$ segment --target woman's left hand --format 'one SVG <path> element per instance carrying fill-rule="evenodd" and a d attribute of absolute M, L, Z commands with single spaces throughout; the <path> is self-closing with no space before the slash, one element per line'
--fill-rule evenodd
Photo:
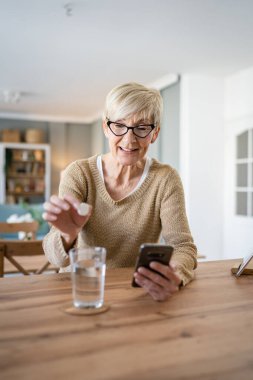
<path fill-rule="evenodd" d="M 165 301 L 176 292 L 178 291 L 181 283 L 181 279 L 176 273 L 175 269 L 177 265 L 173 264 L 167 266 L 157 262 L 151 262 L 150 267 L 156 271 L 162 274 L 162 276 L 146 268 L 142 267 L 138 268 L 138 271 L 134 273 L 135 281 L 148 292 L 155 301 Z"/>

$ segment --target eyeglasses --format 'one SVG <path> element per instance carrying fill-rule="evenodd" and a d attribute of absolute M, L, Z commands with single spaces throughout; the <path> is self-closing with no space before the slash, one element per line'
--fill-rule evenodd
<path fill-rule="evenodd" d="M 134 127 L 129 127 L 123 124 L 115 122 L 109 121 L 108 119 L 107 124 L 112 133 L 117 136 L 121 136 L 125 135 L 128 131 L 128 130 L 132 130 L 135 136 L 139 137 L 140 138 L 146 138 L 152 131 L 155 127 L 155 125 L 153 124 L 141 124 Z"/>

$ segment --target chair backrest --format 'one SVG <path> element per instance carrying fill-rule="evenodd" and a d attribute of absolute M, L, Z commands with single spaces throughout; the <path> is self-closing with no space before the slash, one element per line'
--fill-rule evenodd
<path fill-rule="evenodd" d="M 0 222 L 0 233 L 11 234 L 16 233 L 21 231 L 27 233 L 31 233 L 31 237 L 34 241 L 36 238 L 36 234 L 38 230 L 39 226 L 38 222 L 37 221 L 33 221 L 33 222 L 10 223 L 4 222 Z"/>
<path fill-rule="evenodd" d="M 45 258 L 41 240 L 32 240 L 28 241 L 16 240 L 0 240 L 0 277 L 7 273 L 12 273 L 19 272 L 28 275 L 32 273 L 41 274 L 44 270 L 48 268 L 50 264 Z M 12 268 L 15 268 L 15 270 L 5 270 L 5 265 L 7 268 L 9 263 L 11 263 Z M 24 268 L 24 263 L 29 266 L 29 270 Z M 21 256 L 26 256 L 26 260 L 20 260 Z M 34 260 L 31 256 L 36 256 L 39 258 Z M 31 268 L 32 265 L 35 268 Z M 18 262 L 16 258 L 18 258 Z M 38 270 L 38 266 L 40 267 Z"/>

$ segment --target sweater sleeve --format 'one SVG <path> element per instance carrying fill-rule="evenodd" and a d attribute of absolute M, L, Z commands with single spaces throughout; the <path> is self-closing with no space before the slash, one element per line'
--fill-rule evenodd
<path fill-rule="evenodd" d="M 165 184 L 160 213 L 162 228 L 162 235 L 166 243 L 174 247 L 173 260 L 177 266 L 177 272 L 182 280 L 182 284 L 185 285 L 195 277 L 193 271 L 197 266 L 197 249 L 193 241 L 189 227 L 185 207 L 184 192 L 180 177 L 174 169 L 168 176 Z"/>
<path fill-rule="evenodd" d="M 87 197 L 87 182 L 84 174 L 77 160 L 69 165 L 64 171 L 60 182 L 59 189 L 59 197 L 62 198 L 66 194 L 70 194 L 81 202 L 86 201 Z M 64 248 L 61 236 L 59 230 L 52 226 L 49 232 L 44 238 L 43 241 L 43 248 L 46 256 L 49 262 L 54 265 L 60 268 L 68 266 L 70 264 L 68 255 Z"/>

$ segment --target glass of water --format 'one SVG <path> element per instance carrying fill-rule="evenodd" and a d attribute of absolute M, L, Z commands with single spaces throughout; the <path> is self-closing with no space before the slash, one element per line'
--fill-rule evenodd
<path fill-rule="evenodd" d="M 106 266 L 105 262 L 106 258 L 106 249 L 102 247 L 87 247 L 83 248 L 79 248 L 71 249 L 69 253 L 70 257 L 71 267 L 73 302 L 74 306 L 78 308 L 99 308 L 103 306 L 104 298 L 104 290 Z"/>

